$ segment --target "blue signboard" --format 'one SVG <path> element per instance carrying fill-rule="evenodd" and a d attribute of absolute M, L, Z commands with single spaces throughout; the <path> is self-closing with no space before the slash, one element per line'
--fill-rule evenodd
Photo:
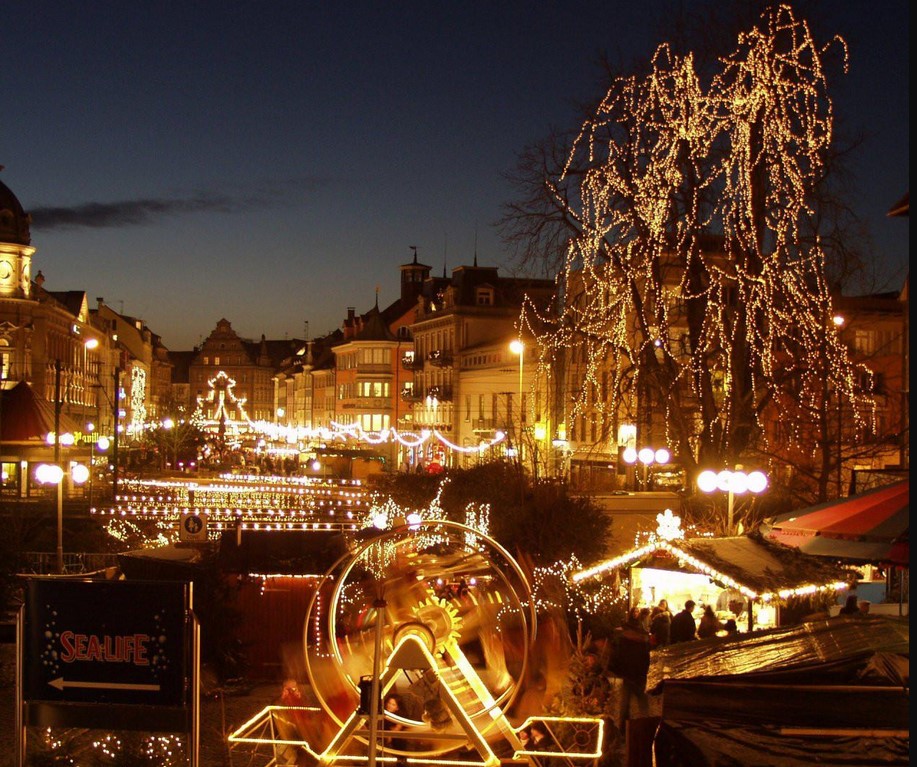
<path fill-rule="evenodd" d="M 23 698 L 26 703 L 71 703 L 182 707 L 188 706 L 190 662 L 189 646 L 191 597 L 190 583 L 176 582 L 68 580 L 36 577 L 28 582 L 26 593 L 23 667 L 24 673 Z"/>

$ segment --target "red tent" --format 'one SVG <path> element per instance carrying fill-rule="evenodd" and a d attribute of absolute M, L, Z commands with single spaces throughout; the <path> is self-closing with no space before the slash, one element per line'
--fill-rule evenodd
<path fill-rule="evenodd" d="M 53 403 L 36 394 L 27 382 L 21 381 L 11 389 L 3 391 L 0 413 L 0 443 L 44 443 L 48 433 L 54 431 L 55 417 Z M 79 430 L 79 425 L 71 418 L 63 413 L 59 415 L 59 425 L 62 434 Z"/>
<path fill-rule="evenodd" d="M 905 480 L 873 489 L 850 497 L 831 501 L 775 518 L 763 532 L 766 537 L 801 550 L 805 553 L 863 562 L 890 563 L 908 566 L 909 562 L 909 480 Z"/>

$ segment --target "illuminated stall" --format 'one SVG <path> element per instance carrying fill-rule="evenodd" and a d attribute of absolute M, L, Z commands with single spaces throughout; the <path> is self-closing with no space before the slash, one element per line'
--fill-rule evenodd
<path fill-rule="evenodd" d="M 778 626 L 784 623 L 782 613 L 792 604 L 794 616 L 816 611 L 813 598 L 828 596 L 833 603 L 838 592 L 848 589 L 856 574 L 844 567 L 767 540 L 756 534 L 722 538 L 706 537 L 687 539 L 673 535 L 666 537 L 659 533 L 647 544 L 573 574 L 574 583 L 593 578 L 621 577 L 623 570 L 629 578 L 629 605 L 651 607 L 666 599 L 673 614 L 681 610 L 688 599 L 695 602 L 695 617 L 698 621 L 705 605 L 710 605 L 723 623 L 730 618 L 734 619 L 740 631 Z"/>

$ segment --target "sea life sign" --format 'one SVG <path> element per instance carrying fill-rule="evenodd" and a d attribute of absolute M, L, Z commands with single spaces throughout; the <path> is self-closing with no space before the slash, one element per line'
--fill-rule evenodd
<path fill-rule="evenodd" d="M 35 578 L 27 582 L 24 635 L 24 700 L 28 702 L 67 703 L 90 703 L 153 706 L 185 706 L 188 698 L 190 584 L 183 582 L 73 580 L 57 578 Z"/>

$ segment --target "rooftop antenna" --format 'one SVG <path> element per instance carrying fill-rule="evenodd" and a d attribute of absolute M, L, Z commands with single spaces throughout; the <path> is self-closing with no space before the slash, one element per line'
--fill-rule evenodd
<path fill-rule="evenodd" d="M 413 263 L 415 266 L 418 262 L 417 261 L 417 246 L 409 246 L 409 247 L 413 252 Z"/>

